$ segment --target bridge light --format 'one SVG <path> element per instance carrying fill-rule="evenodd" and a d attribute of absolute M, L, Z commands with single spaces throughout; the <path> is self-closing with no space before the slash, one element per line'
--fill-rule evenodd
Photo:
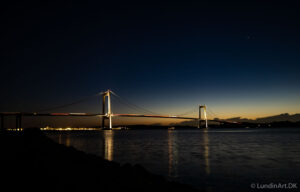
<path fill-rule="evenodd" d="M 86 115 L 86 113 L 70 113 L 70 115 Z"/>

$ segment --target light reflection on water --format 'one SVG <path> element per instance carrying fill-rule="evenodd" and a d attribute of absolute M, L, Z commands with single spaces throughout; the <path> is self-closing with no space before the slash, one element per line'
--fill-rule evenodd
<path fill-rule="evenodd" d="M 175 132 L 172 130 L 168 130 L 168 164 L 169 164 L 168 169 L 168 173 L 169 177 L 176 178 L 178 173 L 177 171 L 178 162 L 178 158 L 177 143 L 177 137 L 176 132 Z"/>
<path fill-rule="evenodd" d="M 206 128 L 203 133 L 203 139 L 204 151 L 205 167 L 206 174 L 209 175 L 210 173 L 210 167 L 209 152 L 209 139 L 208 134 Z"/>
<path fill-rule="evenodd" d="M 208 189 L 221 189 L 225 187 L 229 187 L 244 186 L 247 190 L 252 182 L 292 182 L 299 181 L 300 177 L 297 175 L 300 170 L 300 129 L 246 129 L 194 130 L 114 130 L 92 131 L 50 132 L 45 133 L 59 143 L 101 156 L 108 160 L 122 163 L 141 164 L 153 173 L 161 174 L 169 178 L 193 185 L 199 187 L 207 186 Z"/>
<path fill-rule="evenodd" d="M 68 134 L 59 134 L 58 137 L 58 143 L 61 144 L 66 145 L 64 146 L 70 147 L 71 146 L 70 143 L 71 142 L 70 139 L 70 135 Z"/>
<path fill-rule="evenodd" d="M 104 158 L 110 161 L 114 160 L 113 159 L 113 154 L 114 150 L 113 145 L 114 140 L 113 139 L 114 131 L 110 130 L 106 130 L 106 132 L 105 130 L 103 134 L 104 138 L 103 136 L 105 142 L 104 147 L 105 148 L 104 153 Z"/>

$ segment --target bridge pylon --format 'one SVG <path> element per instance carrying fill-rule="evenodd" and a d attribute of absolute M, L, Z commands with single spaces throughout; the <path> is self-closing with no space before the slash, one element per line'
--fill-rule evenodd
<path fill-rule="evenodd" d="M 109 119 L 109 129 L 112 129 L 112 116 L 113 116 L 111 108 L 111 92 L 108 88 L 108 90 L 102 94 L 102 114 L 106 116 L 103 116 L 102 119 L 102 128 L 105 128 L 105 119 Z M 107 106 L 106 103 L 106 97 L 107 99 Z M 106 109 L 107 107 L 107 111 Z"/>
<path fill-rule="evenodd" d="M 205 123 L 205 128 L 208 128 L 207 117 L 206 110 L 206 106 L 204 105 L 199 105 L 199 113 L 198 124 L 198 128 L 202 127 L 201 126 L 201 123 L 202 119 L 201 112 L 202 110 L 200 109 L 203 109 L 203 115 Z"/>

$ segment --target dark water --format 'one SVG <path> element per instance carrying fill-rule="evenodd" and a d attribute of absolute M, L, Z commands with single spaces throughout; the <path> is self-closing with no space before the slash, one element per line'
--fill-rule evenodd
<path fill-rule="evenodd" d="M 78 132 L 74 131 L 58 132 L 47 132 L 47 135 L 59 143 L 74 147 L 85 152 L 96 154 L 105 158 L 111 160 L 121 163 L 141 164 L 151 172 L 164 175 L 165 177 L 201 188 L 205 188 L 212 191 L 216 191 L 222 189 L 251 189 L 250 185 L 253 183 L 257 184 L 298 183 L 300 179 L 300 129 L 290 128 L 282 128 L 280 129 L 209 129 L 208 131 L 202 130 L 132 130 L 94 131 Z"/>

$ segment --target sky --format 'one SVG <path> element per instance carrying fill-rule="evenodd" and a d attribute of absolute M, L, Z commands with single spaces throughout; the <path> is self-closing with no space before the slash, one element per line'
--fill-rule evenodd
<path fill-rule="evenodd" d="M 211 117 L 227 118 L 234 117 L 254 118 L 285 113 L 300 113 L 300 67 L 299 63 L 300 59 L 300 31 L 299 12 L 296 5 L 286 2 L 279 4 L 269 1 L 159 1 L 121 2 L 113 1 L 104 3 L 99 1 L 63 1 L 33 2 L 11 1 L 1 7 L 1 30 L 0 111 L 37 111 L 73 102 L 106 90 L 110 89 L 130 102 L 159 114 L 180 114 L 204 104 L 209 108 Z M 101 97 L 91 97 L 91 100 L 59 111 L 68 112 L 101 112 Z M 114 113 L 138 113 L 114 102 Z"/>

